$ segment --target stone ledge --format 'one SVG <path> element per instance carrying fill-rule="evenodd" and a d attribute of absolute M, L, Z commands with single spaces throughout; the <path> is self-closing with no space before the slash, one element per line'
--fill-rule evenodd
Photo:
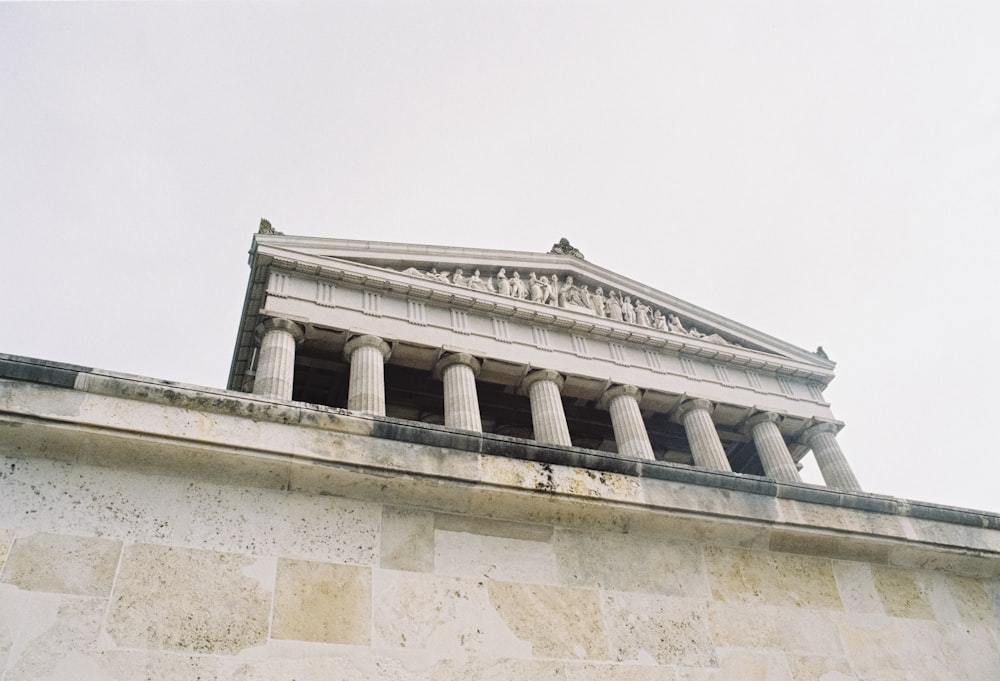
<path fill-rule="evenodd" d="M 599 522 L 615 527 L 647 527 L 656 532 L 681 518 L 691 533 L 709 530 L 724 541 L 755 541 L 761 530 L 781 530 L 769 538 L 779 550 L 822 551 L 843 557 L 876 554 L 911 562 L 930 561 L 930 553 L 945 548 L 954 560 L 934 556 L 937 565 L 962 564 L 961 570 L 1000 572 L 1000 515 L 860 493 L 842 492 L 805 484 L 780 484 L 765 478 L 698 469 L 678 464 L 632 460 L 592 450 L 556 447 L 497 435 L 453 431 L 443 427 L 388 418 L 368 417 L 337 409 L 265 399 L 235 392 L 175 384 L 2 355 L 6 379 L 0 378 L 0 453 L 136 468 L 186 476 L 216 476 L 245 484 L 371 498 L 392 493 L 402 502 L 461 513 L 499 503 L 502 512 L 527 520 L 558 516 L 564 524 Z M 71 373 L 76 375 L 73 389 L 64 384 Z M 551 504 L 557 498 L 567 502 L 558 508 Z"/>

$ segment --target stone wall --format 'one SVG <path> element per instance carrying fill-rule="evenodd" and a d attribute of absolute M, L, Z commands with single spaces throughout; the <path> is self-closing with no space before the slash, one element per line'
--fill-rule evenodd
<path fill-rule="evenodd" d="M 564 450 L 565 464 L 526 460 L 544 455 L 509 441 L 510 457 L 464 451 L 452 434 L 430 427 L 431 444 L 405 441 L 405 425 L 210 391 L 92 375 L 59 386 L 16 379 L 0 383 L 0 680 L 90 679 L 335 680 L 373 679 L 436 681 L 489 679 L 745 681 L 995 679 L 1000 668 L 1000 524 L 996 516 L 724 475 L 690 481 L 683 466 L 624 474 L 570 465 L 585 453 Z"/>

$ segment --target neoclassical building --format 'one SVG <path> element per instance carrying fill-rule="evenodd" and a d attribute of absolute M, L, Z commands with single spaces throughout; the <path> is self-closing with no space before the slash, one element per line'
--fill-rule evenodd
<path fill-rule="evenodd" d="M 546 680 L 553 681 L 975 681 L 996 678 L 1000 663 L 1000 515 L 884 496 L 860 488 L 836 440 L 840 425 L 822 394 L 833 375 L 833 362 L 594 265 L 564 241 L 543 254 L 283 236 L 264 226 L 251 247 L 249 280 L 227 390 L 0 353 L 0 681 L 386 681 Z M 827 485 L 800 482 L 797 463 L 811 449 Z"/>
<path fill-rule="evenodd" d="M 565 239 L 543 254 L 296 237 L 264 232 L 256 237 L 250 260 L 251 274 L 228 387 L 264 396 L 331 406 L 376 415 L 441 424 L 449 428 L 526 438 L 550 445 L 600 450 L 632 459 L 676 462 L 712 470 L 760 475 L 782 482 L 800 482 L 796 463 L 811 449 L 828 486 L 845 490 L 861 489 L 835 437 L 842 424 L 836 420 L 822 393 L 833 377 L 834 363 L 823 355 L 806 351 L 587 262 Z"/>

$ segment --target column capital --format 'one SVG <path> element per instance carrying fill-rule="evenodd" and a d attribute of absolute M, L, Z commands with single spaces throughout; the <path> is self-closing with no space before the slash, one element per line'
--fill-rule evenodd
<path fill-rule="evenodd" d="M 478 377 L 482 367 L 482 362 L 471 354 L 467 353 L 451 353 L 442 357 L 434 366 L 432 374 L 435 379 L 441 380 L 445 369 L 456 364 L 462 364 L 472 368 L 474 375 Z"/>
<path fill-rule="evenodd" d="M 265 334 L 273 330 L 280 330 L 285 331 L 292 335 L 296 343 L 300 343 L 304 340 L 305 334 L 304 328 L 299 324 L 287 319 L 276 317 L 272 317 L 264 320 L 255 327 L 255 337 L 258 342 L 262 340 Z"/>
<path fill-rule="evenodd" d="M 538 381 L 546 380 L 555 383 L 559 391 L 561 391 L 565 382 L 565 378 L 558 371 L 541 369 L 530 372 L 522 379 L 518 386 L 518 392 L 522 394 L 527 394 L 531 386 Z"/>
<path fill-rule="evenodd" d="M 807 446 L 811 446 L 811 442 L 814 437 L 821 433 L 830 433 L 835 435 L 839 432 L 840 428 L 837 424 L 828 422 L 820 422 L 807 429 L 801 436 L 800 441 Z"/>
<path fill-rule="evenodd" d="M 636 386 L 624 384 L 614 386 L 605 391 L 599 399 L 597 405 L 601 409 L 608 409 L 611 401 L 620 396 L 630 396 L 638 399 L 639 390 Z"/>
<path fill-rule="evenodd" d="M 682 421 L 685 414 L 696 409 L 701 409 L 707 411 L 710 415 L 715 407 L 714 403 L 709 400 L 701 398 L 693 398 L 682 401 L 675 411 L 675 417 L 678 421 Z"/>
<path fill-rule="evenodd" d="M 362 347 L 373 347 L 379 350 L 383 357 L 383 361 L 387 361 L 391 354 L 391 350 L 388 344 L 382 339 L 373 335 L 362 335 L 351 339 L 345 345 L 343 353 L 345 360 L 350 362 L 353 354 L 356 350 Z"/>
<path fill-rule="evenodd" d="M 782 416 L 774 412 L 758 412 L 745 421 L 742 429 L 744 433 L 748 433 L 752 431 L 754 427 L 762 423 L 769 422 L 777 424 L 781 421 Z"/>

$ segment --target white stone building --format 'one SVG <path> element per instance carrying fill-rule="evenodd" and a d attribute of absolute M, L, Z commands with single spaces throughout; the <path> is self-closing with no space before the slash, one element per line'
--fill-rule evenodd
<path fill-rule="evenodd" d="M 825 356 L 803 350 L 589 263 L 565 242 L 542 254 L 291 237 L 261 230 L 251 251 L 251 273 L 227 391 L 0 354 L 0 679 L 392 679 L 865 680 L 1000 678 L 1000 516 L 863 493 L 835 439 L 840 426 L 822 395 L 835 367 Z M 811 448 L 827 487 L 801 483 L 796 464 Z"/>

